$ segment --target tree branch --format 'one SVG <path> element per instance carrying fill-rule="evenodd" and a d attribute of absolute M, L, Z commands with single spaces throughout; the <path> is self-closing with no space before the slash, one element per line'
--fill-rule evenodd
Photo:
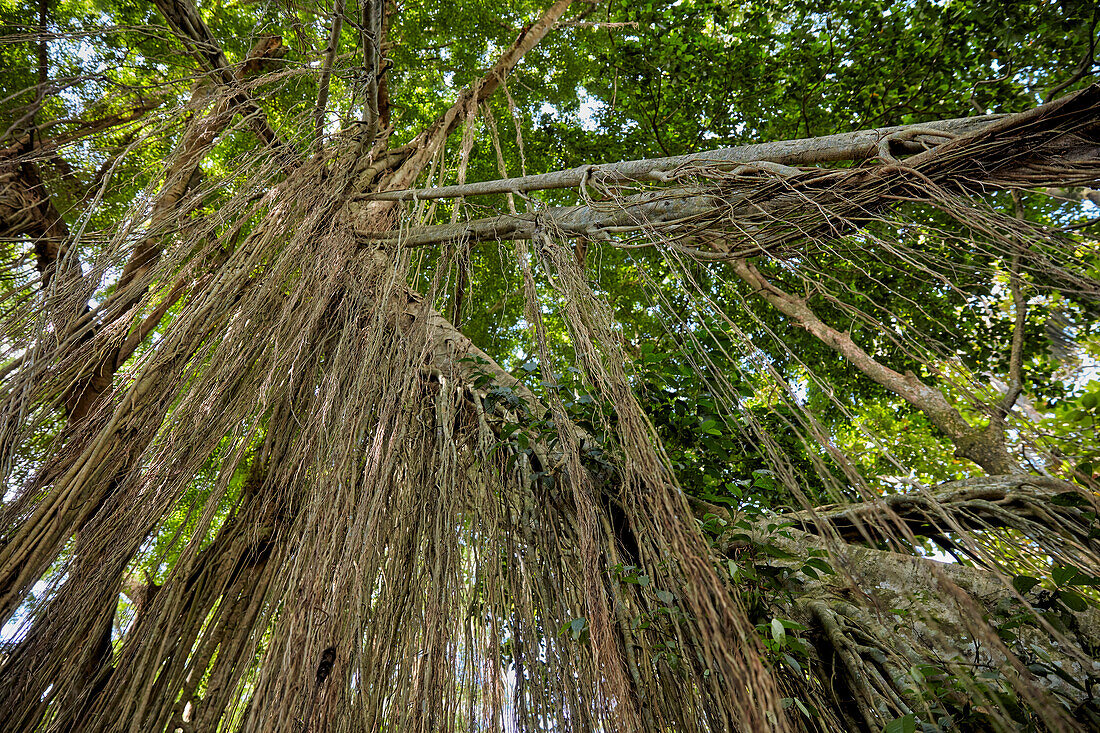
<path fill-rule="evenodd" d="M 572 169 L 506 179 L 422 189 L 407 189 L 365 194 L 362 198 L 373 200 L 414 200 L 455 198 L 465 196 L 513 193 L 579 187 L 586 182 L 596 185 L 610 185 L 641 181 L 667 182 L 675 171 L 686 166 L 705 164 L 723 170 L 764 161 L 794 166 L 874 158 L 883 138 L 905 132 L 911 128 L 926 128 L 959 135 L 979 130 L 1003 117 L 1001 114 L 930 122 L 918 125 L 881 128 L 813 138 L 754 144 L 671 157 L 581 166 Z M 910 151 L 923 150 L 924 146 L 944 143 L 944 137 L 920 134 L 908 140 Z"/>
<path fill-rule="evenodd" d="M 337 52 L 344 14 L 345 4 L 344 0 L 334 0 L 333 15 L 328 42 L 325 52 L 319 83 L 319 87 L 315 109 L 315 133 L 314 146 L 318 151 L 323 143 L 324 119 L 327 107 L 332 69 Z"/>
<path fill-rule="evenodd" d="M 414 182 L 435 154 L 458 125 L 461 119 L 460 115 L 472 104 L 476 106 L 490 97 L 523 56 L 550 32 L 557 21 L 572 4 L 573 0 L 558 0 L 534 23 L 521 33 L 511 47 L 500 56 L 492 68 L 476 82 L 462 91 L 454 104 L 414 141 L 413 152 L 383 185 L 388 190 L 404 188 Z M 369 219 L 378 218 L 393 207 L 391 201 L 389 206 L 376 206 L 371 209 Z"/>
<path fill-rule="evenodd" d="M 890 495 L 857 504 L 820 506 L 813 509 L 783 514 L 783 519 L 810 533 L 819 534 L 834 532 L 847 542 L 880 541 L 896 537 L 900 521 L 915 536 L 939 538 L 960 528 L 968 530 L 1001 529 L 1015 527 L 1009 516 L 1028 517 L 1036 506 L 1049 505 L 1052 498 L 1060 494 L 1079 496 L 1088 505 L 1088 495 L 1075 485 L 1055 478 L 1018 474 L 997 476 L 984 476 L 941 484 L 928 490 Z"/>
<path fill-rule="evenodd" d="M 850 336 L 827 325 L 812 311 L 805 300 L 791 296 L 768 281 L 750 261 L 742 259 L 731 262 L 734 271 L 757 294 L 778 310 L 847 360 L 866 376 L 904 399 L 927 416 L 930 422 L 956 445 L 956 455 L 970 459 L 992 474 L 1014 473 L 1020 470 L 1004 448 L 1003 441 L 998 444 L 987 439 L 985 431 L 973 428 L 947 400 L 941 391 L 925 384 L 911 372 L 902 374 L 878 362 L 859 346 Z"/>
<path fill-rule="evenodd" d="M 1100 173 L 1100 142 L 1097 138 L 1096 110 L 1100 107 L 1100 84 L 1050 104 L 996 120 L 987 121 L 972 132 L 954 138 L 935 147 L 897 163 L 853 169 L 797 169 L 771 162 L 737 164 L 727 173 L 707 165 L 674 173 L 716 180 L 712 185 L 655 189 L 616 201 L 543 210 L 536 216 L 568 235 L 581 235 L 593 240 L 608 239 L 607 235 L 653 227 L 667 234 L 692 235 L 704 228 L 725 233 L 737 249 L 704 250 L 693 245 L 692 254 L 701 259 L 729 259 L 778 250 L 799 241 L 817 238 L 832 239 L 874 220 L 876 213 L 903 196 L 928 197 L 930 187 L 959 192 L 986 192 L 994 188 L 1050 185 L 1064 182 L 1067 177 L 1092 180 Z M 487 241 L 530 238 L 535 229 L 535 214 L 483 218 L 461 224 L 424 226 L 402 231 L 377 231 L 382 218 L 365 218 L 374 229 L 360 228 L 365 244 L 422 246 L 450 241 Z M 552 173 L 556 180 L 574 182 L 583 189 L 598 167 Z M 484 188 L 446 187 L 447 194 L 507 192 L 497 181 Z M 650 166 L 664 165 L 658 161 L 640 161 L 629 173 L 641 175 Z M 532 187 L 547 185 L 536 176 L 504 181 L 530 180 Z M 368 210 L 380 210 L 384 201 L 369 201 Z M 660 173 L 665 180 L 675 180 L 673 173 Z M 713 245 L 714 236 L 701 244 Z M 614 176 L 627 174 L 621 168 Z"/>
<path fill-rule="evenodd" d="M 1004 398 L 991 417 L 1000 424 L 1002 431 L 1004 421 L 1021 395 L 1023 388 L 1023 352 L 1027 313 L 1027 301 L 1023 294 L 1020 269 L 1020 253 L 1015 251 L 1011 259 L 1009 270 L 1009 282 L 1013 305 L 1015 319 L 1010 351 L 1007 391 Z M 1024 212 L 1019 192 L 1014 190 L 1012 194 L 1016 217 L 1023 220 Z"/>
<path fill-rule="evenodd" d="M 380 76 L 384 73 L 382 52 L 383 42 L 383 19 L 384 15 L 383 0 L 360 0 L 361 10 L 360 41 L 364 56 L 364 80 L 366 84 L 366 92 L 362 120 L 366 126 L 365 139 L 372 141 L 376 138 L 380 128 Z"/>
<path fill-rule="evenodd" d="M 1100 10 L 1095 10 L 1088 30 L 1089 43 L 1088 50 L 1071 76 L 1067 79 L 1053 87 L 1046 94 L 1046 100 L 1049 101 L 1053 99 L 1060 93 L 1086 76 L 1092 69 L 1095 63 L 1095 52 L 1097 39 L 1096 32 L 1097 25 L 1100 20 Z"/>
<path fill-rule="evenodd" d="M 278 136 L 270 127 L 264 114 L 240 84 L 244 69 L 235 72 L 192 0 L 154 0 L 155 4 L 175 31 L 219 83 L 240 93 L 232 100 L 240 106 L 256 133 L 269 145 L 278 142 Z"/>
<path fill-rule="evenodd" d="M 566 236 L 583 236 L 594 240 L 607 239 L 611 232 L 640 229 L 644 226 L 659 226 L 714 213 L 724 204 L 718 192 L 698 187 L 657 189 L 601 206 L 575 206 L 547 209 L 534 213 L 509 214 L 461 223 L 420 227 L 403 232 L 360 232 L 365 244 L 400 244 L 406 247 L 426 246 L 455 241 L 469 242 L 531 239 L 541 222 Z"/>

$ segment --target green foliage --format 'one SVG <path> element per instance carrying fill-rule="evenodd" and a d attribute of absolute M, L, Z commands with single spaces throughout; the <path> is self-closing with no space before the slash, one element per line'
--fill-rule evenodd
<path fill-rule="evenodd" d="M 1051 433 L 1052 442 L 1068 458 L 1064 459 L 1065 467 L 1070 470 L 1075 481 L 1094 490 L 1100 488 L 1100 442 L 1097 438 L 1100 424 L 1100 381 L 1090 381 L 1075 397 L 1061 402 L 1054 408 L 1053 415 L 1044 421 Z"/>

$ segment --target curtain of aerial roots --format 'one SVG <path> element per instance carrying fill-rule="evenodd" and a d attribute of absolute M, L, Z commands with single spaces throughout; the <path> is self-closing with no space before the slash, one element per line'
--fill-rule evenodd
<path fill-rule="evenodd" d="M 676 181 L 692 190 L 692 200 L 676 192 L 660 220 L 640 214 L 642 209 L 659 210 L 661 195 L 652 188 L 608 191 L 591 208 L 619 225 L 609 243 L 640 253 L 634 269 L 695 377 L 709 387 L 729 430 L 762 452 L 793 501 L 807 511 L 787 515 L 796 528 L 765 532 L 766 519 L 747 531 L 755 540 L 801 559 L 816 551 L 828 556 L 845 581 L 802 577 L 787 586 L 793 596 L 772 598 L 766 613 L 800 620 L 812 629 L 817 676 L 807 677 L 788 663 L 774 668 L 789 695 L 814 702 L 834 724 L 872 729 L 911 710 L 928 721 L 939 718 L 933 698 L 921 699 L 921 681 L 911 670 L 949 670 L 956 688 L 938 701 L 960 695 L 987 706 L 988 721 L 1010 729 L 1016 724 L 1000 714 L 999 689 L 1012 690 L 1051 729 L 1073 728 L 1062 707 L 1076 708 L 1082 720 L 1098 720 L 1088 681 L 1096 672 L 1100 621 L 1094 608 L 1052 625 L 1037 616 L 1008 582 L 1018 572 L 1047 576 L 1051 560 L 1095 573 L 1100 569 L 1100 544 L 1095 531 L 1095 498 L 1073 484 L 1051 478 L 1004 478 L 1005 485 L 1034 486 L 1041 490 L 999 502 L 995 481 L 978 480 L 971 500 L 918 488 L 921 521 L 939 529 L 931 534 L 984 569 L 927 563 L 915 557 L 912 527 L 881 503 L 882 485 L 869 485 L 856 464 L 835 444 L 805 399 L 807 383 L 843 414 L 850 412 L 842 391 L 818 365 L 805 362 L 775 319 L 775 304 L 799 303 L 784 315 L 831 348 L 845 341 L 843 331 L 829 332 L 813 311 L 872 326 L 907 354 L 939 371 L 976 415 L 1005 398 L 984 376 L 970 373 L 941 342 L 954 334 L 922 330 L 891 310 L 889 301 L 912 302 L 909 284 L 930 279 L 958 292 L 1001 279 L 1025 278 L 1025 299 L 1008 307 L 1019 310 L 1029 298 L 1062 297 L 1093 305 L 1100 299 L 1100 283 L 1087 271 L 1085 252 L 1095 253 L 1095 241 L 1075 239 L 993 210 L 958 186 L 941 186 L 915 172 L 904 186 L 848 187 L 864 173 L 759 169 L 730 175 L 713 169 L 683 168 Z M 559 297 L 580 365 L 614 405 L 622 441 L 624 484 L 664 474 L 643 420 L 635 424 L 631 396 L 618 392 L 622 359 L 611 323 L 551 223 L 532 240 Z M 998 185 L 1052 185 L 1056 180 L 1094 181 L 1096 164 L 1062 160 L 1039 174 L 1031 167 L 993 177 Z M 861 291 L 862 305 L 846 305 L 848 286 L 840 272 L 864 267 L 881 280 L 874 291 Z M 849 513 L 847 542 L 868 540 L 904 554 L 835 542 L 837 527 L 825 514 L 862 502 L 866 511 Z M 889 449 L 896 441 L 863 423 L 863 438 L 905 477 L 912 469 Z M 1009 424 L 1024 448 L 1017 455 L 1040 461 L 1035 426 L 1027 415 Z M 769 428 L 745 404 L 756 401 L 784 406 L 791 416 Z M 913 216 L 891 218 L 880 210 L 884 193 L 915 206 Z M 816 477 L 792 466 L 787 448 L 793 440 L 807 448 Z M 813 478 L 837 507 L 820 511 L 802 489 Z M 931 253 L 942 247 L 965 249 L 970 255 L 955 264 Z M 776 358 L 796 366 L 806 381 L 802 386 L 775 365 Z M 733 557 L 752 551 L 743 539 L 718 545 Z M 736 282 L 735 272 L 762 272 L 770 281 Z M 1008 645 L 991 627 L 1014 619 Z M 1043 663 L 1052 661 L 1062 679 L 1043 678 Z M 681 283 L 685 290 L 670 303 L 667 282 Z M 699 268 L 700 262 L 731 262 L 731 269 Z M 1041 684 L 1023 667 L 1035 661 Z M 661 268 L 644 254 L 656 250 Z M 762 282 L 774 297 L 761 297 Z"/>
<path fill-rule="evenodd" d="M 432 309 L 449 263 L 441 256 L 426 294 L 408 290 L 414 274 L 407 250 L 361 247 L 345 214 L 351 164 L 305 164 L 286 177 L 278 161 L 255 155 L 233 174 L 239 188 L 208 217 L 158 220 L 138 211 L 73 281 L 58 276 L 38 299 L 3 306 L 5 331 L 28 348 L 5 380 L 0 431 L 6 486 L 0 554 L 2 616 L 22 619 L 0 668 L 0 709 L 9 730 L 594 730 L 761 730 L 777 726 L 871 729 L 911 711 L 932 720 L 936 697 L 985 701 L 991 717 L 1004 705 L 975 670 L 999 670 L 1005 685 L 1054 729 L 1067 723 L 1045 690 L 1062 689 L 1071 704 L 1091 704 L 1066 682 L 1031 680 L 1018 652 L 1037 648 L 1076 681 L 1094 666 L 1088 645 L 1100 646 L 1094 610 L 1063 630 L 1036 620 L 1010 650 L 984 619 L 1027 611 L 1002 576 L 839 542 L 825 518 L 812 516 L 776 534 L 765 521 L 717 543 L 716 551 L 789 580 L 747 619 L 739 588 L 764 586 L 720 574 L 633 389 L 616 324 L 550 220 L 516 250 L 547 387 L 545 407 L 499 379 L 487 400 L 472 360 L 449 361 L 453 337 Z M 833 292 L 828 258 L 859 259 L 883 245 L 903 277 L 958 277 L 873 219 L 883 195 L 921 201 L 964 223 L 978 276 L 1015 266 L 1035 289 L 1095 300 L 1097 286 L 1074 261 L 1072 243 L 966 202 L 966 191 L 898 170 L 905 187 L 878 173 L 678 171 L 697 207 L 689 218 L 619 227 L 609 244 L 655 248 L 687 291 L 688 312 L 670 306 L 654 283 L 654 307 L 723 408 L 729 424 L 762 450 L 793 496 L 810 506 L 778 440 L 743 405 L 728 369 L 787 403 L 794 415 L 784 427 L 814 455 L 823 484 L 849 503 L 875 496 L 767 355 L 797 359 L 781 333 L 769 344 L 751 342 L 738 323 L 769 327 L 758 292 L 697 282 L 697 258 L 731 260 L 734 273 Z M 1031 505 L 1016 525 L 977 500 L 954 512 L 929 495 L 926 518 L 989 569 L 1004 567 L 996 543 L 981 544 L 966 531 L 991 518 L 1017 531 L 1035 552 L 1095 570 L 1099 551 L 1083 509 Z M 119 374 L 96 411 L 62 429 L 55 425 L 84 366 L 124 341 L 141 318 L 184 293 L 162 335 Z M 604 411 L 607 463 L 594 458 L 592 437 L 571 425 L 553 378 L 573 359 Z M 804 662 L 764 654 L 751 623 L 776 617 L 801 620 L 813 645 Z M 165 248 L 136 278 L 133 298 L 87 299 L 151 237 Z M 933 364 L 946 362 L 933 334 L 892 328 L 899 346 Z M 1096 172 L 1064 163 L 998 184 L 1081 181 Z M 915 541 L 902 521 L 864 526 L 866 536 L 905 550 Z M 569 328 L 569 355 L 552 352 L 542 314 L 555 313 Z M 797 572 L 811 551 L 827 554 L 838 575 L 818 578 Z M 944 669 L 955 688 L 932 695 L 911 669 Z M 748 292 L 737 320 L 715 302 L 718 292 Z M 600 205 L 631 224 L 631 200 L 622 192 Z M 732 351 L 719 359 L 699 324 L 727 335 Z M 821 717 L 781 710 L 784 697 L 817 707 Z M 879 324 L 889 313 L 868 304 L 860 316 Z M 114 629 L 120 592 L 133 613 Z M 157 584 L 134 573 L 135 567 L 157 567 Z M 753 255 L 760 270 L 736 264 Z M 806 370 L 830 394 L 827 378 Z"/>
<path fill-rule="evenodd" d="M 526 419 L 509 408 L 490 405 L 445 361 L 428 323 L 438 279 L 424 297 L 409 294 L 407 253 L 362 250 L 348 233 L 339 192 L 346 178 L 307 164 L 266 192 L 275 163 L 261 160 L 238 178 L 253 183 L 204 221 L 177 221 L 156 234 L 168 244 L 138 287 L 154 284 L 139 308 L 114 315 L 118 337 L 79 330 L 89 318 L 79 299 L 49 297 L 7 310 L 4 322 L 38 335 L 5 391 L 5 442 L 40 459 L 35 469 L 8 465 L 8 476 L 28 478 L 6 501 L 0 563 L 5 617 L 22 620 L 3 663 L 0 703 L 8 730 L 305 730 L 577 730 L 675 727 L 680 730 L 756 729 L 782 713 L 737 600 L 709 564 L 704 543 L 630 392 L 606 322 L 586 314 L 578 323 L 582 366 L 621 415 L 622 477 L 593 475 L 581 461 L 577 434 L 561 419 L 526 452 L 498 439 L 502 422 Z M 179 282 L 187 284 L 183 304 L 156 344 L 116 377 L 116 389 L 89 418 L 36 450 L 33 427 L 47 425 L 77 371 L 137 322 Z M 102 274 L 124 262 L 145 234 L 120 234 L 89 269 Z M 653 584 L 623 583 L 607 568 L 619 563 L 639 566 Z M 612 527 L 602 482 L 609 482 L 625 526 Z M 129 601 L 133 616 L 114 626 L 120 591 Z M 134 573 L 137 563 L 162 569 L 159 584 Z"/>

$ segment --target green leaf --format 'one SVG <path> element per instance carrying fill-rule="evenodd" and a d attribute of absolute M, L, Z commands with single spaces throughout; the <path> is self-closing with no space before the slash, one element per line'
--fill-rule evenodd
<path fill-rule="evenodd" d="M 794 555 L 769 543 L 762 543 L 757 546 L 760 550 L 769 555 L 778 559 L 794 559 Z"/>
<path fill-rule="evenodd" d="M 1088 604 L 1086 600 L 1080 595 L 1075 592 L 1067 590 L 1063 590 L 1058 593 L 1059 600 L 1070 609 L 1076 612 L 1083 612 L 1087 610 Z"/>
<path fill-rule="evenodd" d="M 883 733 L 915 733 L 916 729 L 916 719 L 915 714 L 911 713 L 888 722 L 883 729 Z"/>
<path fill-rule="evenodd" d="M 785 629 L 781 621 L 777 618 L 773 618 L 770 625 L 771 635 L 774 640 L 778 643 L 782 643 L 782 639 L 785 637 L 786 633 Z"/>
<path fill-rule="evenodd" d="M 1025 595 L 1033 589 L 1040 581 L 1034 577 L 1023 575 L 1017 575 L 1012 582 L 1013 586 L 1021 595 Z"/>
<path fill-rule="evenodd" d="M 1078 574 L 1078 570 L 1071 566 L 1056 566 L 1052 569 L 1051 576 L 1055 585 L 1060 587 L 1071 583 Z"/>
<path fill-rule="evenodd" d="M 829 563 L 820 558 L 812 558 L 806 561 L 805 565 L 810 566 L 825 574 L 830 575 L 835 574 L 835 572 Z"/>

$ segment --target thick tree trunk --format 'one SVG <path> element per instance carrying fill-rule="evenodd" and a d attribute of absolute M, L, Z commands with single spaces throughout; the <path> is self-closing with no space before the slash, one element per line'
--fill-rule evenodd
<path fill-rule="evenodd" d="M 785 583 L 793 598 L 787 610 L 808 628 L 819 679 L 833 680 L 836 706 L 842 709 L 845 695 L 851 695 L 860 714 L 854 717 L 861 730 L 876 731 L 893 719 L 912 712 L 931 720 L 922 695 L 921 677 L 911 670 L 925 668 L 968 679 L 983 671 L 1016 691 L 1052 730 L 1079 730 L 1057 698 L 1080 708 L 1078 721 L 1095 720 L 1098 712 L 1088 690 L 1097 668 L 1096 656 L 1100 648 L 1100 613 L 1095 608 L 1063 615 L 1071 628 L 1064 633 L 1051 629 L 1024 604 L 1004 579 L 978 569 L 850 545 L 839 549 L 804 534 L 782 532 L 758 536 L 759 542 L 784 549 L 796 558 L 806 558 L 811 550 L 826 551 L 837 574 L 812 578 L 796 570 Z M 1000 629 L 1013 628 L 1012 641 L 1002 641 Z M 743 553 L 734 545 L 728 552 L 744 563 Z M 1018 613 L 1028 620 L 1019 625 L 1008 623 Z M 776 567 L 774 558 L 761 564 L 761 571 Z"/>

